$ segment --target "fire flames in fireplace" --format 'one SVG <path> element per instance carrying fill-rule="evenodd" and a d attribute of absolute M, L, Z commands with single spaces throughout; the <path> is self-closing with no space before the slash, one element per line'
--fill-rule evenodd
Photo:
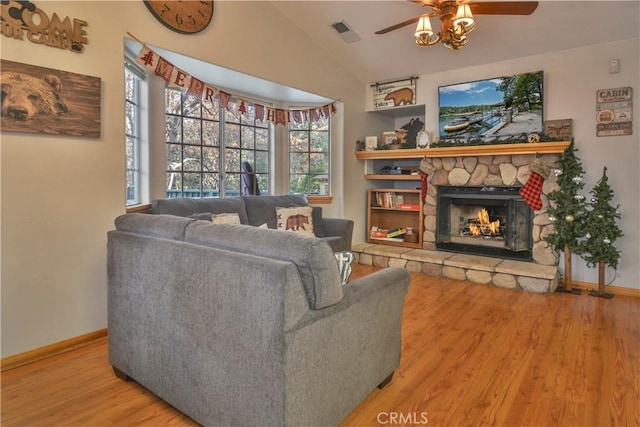
<path fill-rule="evenodd" d="M 469 223 L 469 227 L 470 231 L 473 236 L 487 236 L 500 235 L 500 220 L 491 221 L 488 213 L 486 209 L 482 208 L 477 214 L 476 219 L 474 222 Z"/>
<path fill-rule="evenodd" d="M 491 220 L 488 212 L 484 207 L 477 212 L 477 217 L 467 220 L 467 226 L 463 227 L 462 230 L 462 235 L 470 235 L 474 237 L 494 238 L 498 240 L 502 240 L 501 224 L 499 219 Z"/>

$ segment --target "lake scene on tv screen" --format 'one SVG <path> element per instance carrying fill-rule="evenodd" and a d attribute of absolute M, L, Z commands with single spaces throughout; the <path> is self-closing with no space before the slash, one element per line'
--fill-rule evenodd
<path fill-rule="evenodd" d="M 541 133 L 543 129 L 543 72 L 540 71 L 468 82 L 439 87 L 439 135 L 441 139 L 511 138 L 524 134 Z"/>

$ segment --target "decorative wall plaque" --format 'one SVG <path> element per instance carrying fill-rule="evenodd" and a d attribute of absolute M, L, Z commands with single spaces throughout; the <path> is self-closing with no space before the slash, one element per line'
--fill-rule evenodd
<path fill-rule="evenodd" d="M 597 136 L 615 136 L 632 135 L 632 118 L 633 116 L 632 87 L 619 87 L 621 88 L 603 89 L 596 91 L 596 104 Z"/>
<path fill-rule="evenodd" d="M 62 19 L 54 12 L 50 16 L 30 1 L 22 1 L 8 0 L 2 2 L 0 9 L 0 23 L 2 35 L 9 38 L 20 40 L 27 40 L 31 42 L 61 49 L 66 49 L 76 53 L 84 52 L 84 45 L 88 43 L 85 29 L 87 22 L 79 19 L 66 17 Z"/>
<path fill-rule="evenodd" d="M 405 105 L 416 105 L 416 83 L 417 77 L 411 77 L 413 78 L 384 83 L 377 83 L 371 86 L 373 89 L 374 110 L 397 107 Z"/>

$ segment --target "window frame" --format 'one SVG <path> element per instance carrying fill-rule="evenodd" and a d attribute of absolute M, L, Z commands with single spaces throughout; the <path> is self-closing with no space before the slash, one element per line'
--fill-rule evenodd
<path fill-rule="evenodd" d="M 273 173 L 271 161 L 273 130 L 270 122 L 262 122 L 254 118 L 254 106 L 247 106 L 247 115 L 242 115 L 233 108 L 226 109 L 221 106 L 217 97 L 211 105 L 211 118 L 203 117 L 203 105 L 211 103 L 189 95 L 178 89 L 166 86 L 164 90 L 165 98 L 165 144 L 167 148 L 165 154 L 165 189 L 167 198 L 196 198 L 238 196 L 242 194 L 242 161 L 251 158 L 250 164 L 259 183 L 260 194 L 269 194 Z M 185 147 L 201 150 L 198 162 L 199 168 L 194 169 L 185 167 Z M 185 142 L 185 120 L 199 121 L 199 137 L 190 142 Z M 205 162 L 204 149 L 212 147 L 218 149 L 215 166 L 212 171 L 205 171 L 203 166 Z M 182 166 L 177 169 L 171 169 L 169 165 L 169 145 L 180 148 Z M 172 118 L 180 121 L 180 134 L 179 141 L 171 141 L 167 136 L 169 121 Z M 204 127 L 203 123 L 215 123 L 217 143 L 207 143 L 203 131 Z M 193 115 L 185 115 L 185 101 L 191 97 L 200 104 L 200 113 Z M 199 174 L 199 188 L 184 188 L 186 169 L 189 174 Z M 175 96 L 180 95 L 179 114 L 170 111 L 167 106 L 168 96 L 172 92 Z M 204 181 L 205 174 L 215 175 L 214 181 L 218 185 L 211 189 L 205 188 Z M 169 185 L 171 173 L 182 183 L 178 188 L 172 190 Z M 247 128 L 253 136 L 253 148 L 247 147 L 244 140 Z M 238 141 L 230 140 L 231 130 L 237 127 Z M 256 134 L 261 134 L 261 148 L 256 147 Z M 262 163 L 258 166 L 256 153 L 260 153 Z M 232 99 L 228 102 L 234 106 L 240 101 Z"/>
<path fill-rule="evenodd" d="M 289 167 L 287 177 L 287 184 L 288 194 L 302 194 L 314 198 L 324 198 L 331 197 L 332 192 L 331 189 L 332 164 L 331 153 L 332 140 L 331 135 L 331 116 L 327 117 L 320 117 L 318 121 L 314 122 L 306 120 L 302 123 L 298 123 L 290 122 L 287 128 L 287 154 Z M 307 149 L 292 151 L 292 147 L 296 145 L 292 141 L 292 133 L 306 133 Z M 326 158 L 326 170 L 319 172 L 311 172 L 314 163 L 313 158 L 313 154 L 323 154 Z M 294 175 L 301 176 L 306 176 L 307 188 L 306 192 L 293 191 L 292 186 Z M 305 156 L 308 167 L 304 173 L 298 172 L 294 173 L 294 168 L 300 163 L 292 160 L 294 154 Z M 320 133 L 325 135 L 327 142 L 323 144 L 327 150 L 313 150 L 314 133 Z M 314 193 L 314 180 L 320 181 L 316 177 L 320 175 L 326 175 L 325 190 L 322 192 L 322 182 L 318 183 L 318 191 Z M 327 129 L 320 129 L 325 126 Z"/>
<path fill-rule="evenodd" d="M 137 205 L 142 202 L 141 176 L 142 172 L 141 157 L 141 117 L 142 113 L 141 98 L 141 87 L 142 83 L 145 79 L 144 74 L 139 71 L 130 61 L 125 60 L 124 66 L 125 104 L 125 202 L 127 207 Z M 129 98 L 128 83 L 128 74 L 132 79 L 132 99 Z M 127 120 L 131 121 L 131 133 L 128 132 Z M 131 110 L 133 117 L 128 117 Z M 130 190 L 133 194 L 130 198 Z"/>

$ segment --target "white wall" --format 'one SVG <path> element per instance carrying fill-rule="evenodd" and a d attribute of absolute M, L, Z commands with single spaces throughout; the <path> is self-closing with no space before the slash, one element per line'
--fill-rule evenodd
<path fill-rule="evenodd" d="M 614 204 L 619 204 L 622 218 L 619 224 L 625 235 L 614 243 L 623 253 L 616 272 L 608 267 L 606 280 L 616 286 L 640 288 L 639 210 L 640 206 L 640 150 L 638 139 L 640 132 L 640 109 L 638 105 L 640 94 L 639 39 L 627 41 L 576 49 L 543 55 L 420 76 L 417 91 L 419 104 L 424 103 L 426 110 L 425 127 L 438 135 L 438 86 L 538 70 L 544 70 L 544 120 L 573 118 L 573 131 L 577 153 L 585 171 L 585 197 L 600 178 L 604 166 L 608 167 L 607 175 L 615 195 Z M 632 86 L 634 97 L 633 136 L 596 137 L 596 90 L 601 89 Z M 573 261 L 573 280 L 598 283 L 597 268 L 587 268 L 586 263 L 574 254 Z M 610 59 L 621 59 L 620 73 L 609 75 L 608 66 Z"/>
<path fill-rule="evenodd" d="M 123 75 L 124 39 L 129 31 L 139 40 L 212 63 L 344 102 L 344 141 L 354 141 L 343 148 L 343 139 L 337 139 L 336 162 L 344 153 L 352 159 L 355 140 L 363 133 L 365 85 L 352 77 L 293 26 L 268 2 L 216 2 L 213 22 L 205 32 L 189 36 L 171 32 L 154 19 L 141 1 L 75 1 L 57 2 L 48 1 L 37 3 L 50 17 L 54 12 L 62 19 L 67 16 L 87 21 L 88 44 L 84 53 L 79 54 L 4 37 L 0 38 L 3 59 L 99 77 L 102 81 L 102 136 L 98 139 L 3 132 L 1 152 L 1 230 L 2 358 L 106 327 L 106 232 L 112 228 L 115 217 L 125 212 L 124 183 L 124 96 Z M 337 201 L 326 210 L 342 216 L 339 206 L 353 194 L 360 193 L 358 186 L 343 189 L 336 185 Z"/>

